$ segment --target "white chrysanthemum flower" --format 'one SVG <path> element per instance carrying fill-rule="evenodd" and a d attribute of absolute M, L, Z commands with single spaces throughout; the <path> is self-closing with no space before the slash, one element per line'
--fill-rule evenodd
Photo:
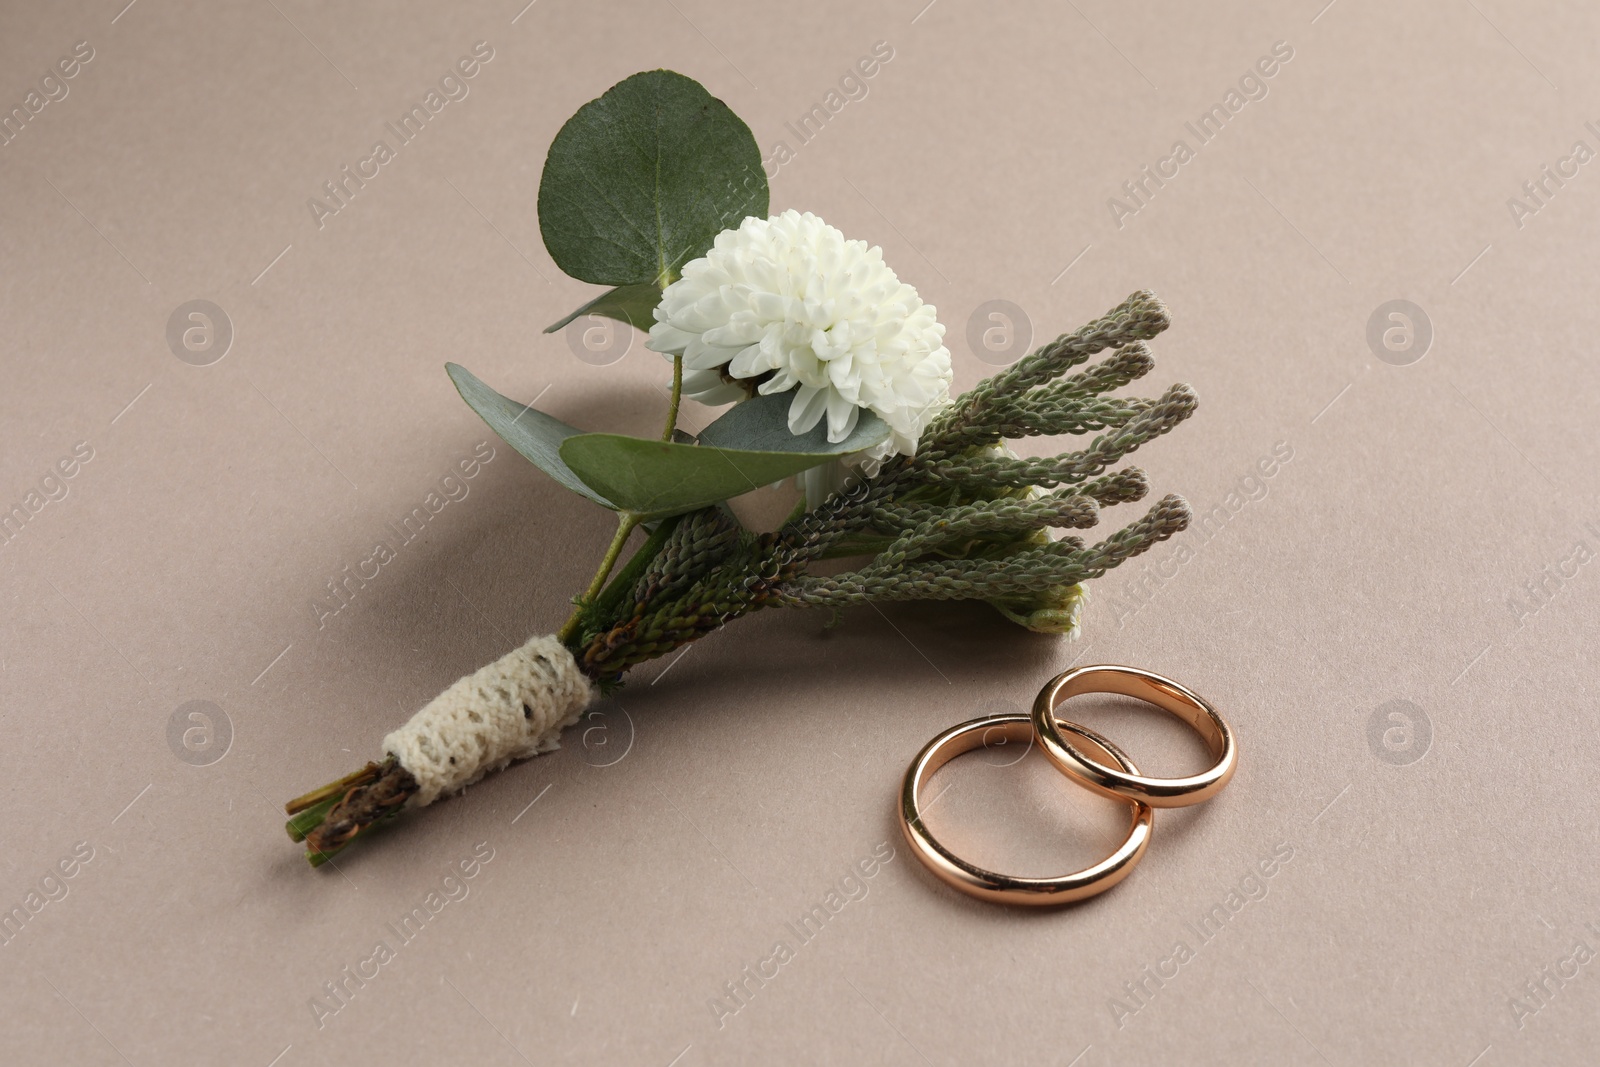
<path fill-rule="evenodd" d="M 863 408 L 880 416 L 893 435 L 875 454 L 913 454 L 924 427 L 948 401 L 953 368 L 934 306 L 928 305 L 883 262 L 881 248 L 846 238 L 813 214 L 790 210 L 767 219 L 747 217 L 739 227 L 721 232 L 706 255 L 684 265 L 681 277 L 664 290 L 646 346 L 667 356 L 683 355 L 685 394 L 711 405 L 743 399 L 745 390 L 727 379 L 756 380 L 762 395 L 794 392 L 787 423 L 792 433 L 807 433 L 826 415 L 829 441 L 840 442 L 853 430 Z"/>

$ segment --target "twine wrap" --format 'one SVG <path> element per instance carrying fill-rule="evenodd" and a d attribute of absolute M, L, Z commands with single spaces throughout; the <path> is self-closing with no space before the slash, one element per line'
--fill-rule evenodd
<path fill-rule="evenodd" d="M 406 806 L 419 807 L 474 783 L 516 759 L 527 758 L 558 747 L 558 735 L 596 699 L 596 690 L 559 639 L 539 635 L 506 655 L 455 682 L 415 714 L 407 724 L 385 737 L 382 746 L 414 777 L 420 788 Z"/>

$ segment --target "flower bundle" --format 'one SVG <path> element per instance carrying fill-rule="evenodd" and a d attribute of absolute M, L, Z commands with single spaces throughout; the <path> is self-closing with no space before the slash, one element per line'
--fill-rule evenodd
<path fill-rule="evenodd" d="M 560 483 L 618 515 L 618 531 L 566 624 L 458 681 L 383 742 L 384 760 L 289 803 L 289 831 L 316 866 L 376 826 L 470 783 L 516 759 L 549 750 L 600 694 L 622 684 L 627 672 L 759 609 L 782 607 L 842 608 L 877 601 L 977 599 L 1036 632 L 1076 635 L 1088 581 L 1187 527 L 1190 513 L 1182 497 L 1166 495 L 1138 519 L 1092 545 L 1077 533 L 1098 525 L 1102 508 L 1143 499 L 1149 484 L 1139 468 L 1112 469 L 1129 453 L 1184 421 L 1197 406 L 1192 390 L 1178 383 L 1153 400 L 1110 395 L 1154 368 L 1147 342 L 1170 324 L 1166 307 L 1151 292 L 1139 291 L 1101 318 L 1059 337 L 956 399 L 950 398 L 951 365 L 935 310 L 883 262 L 881 250 L 850 240 L 808 212 L 767 216 L 767 189 L 753 137 L 733 113 L 688 77 L 659 70 L 633 76 L 579 110 L 555 138 L 540 184 L 540 225 L 550 254 L 569 275 L 614 287 L 550 329 L 591 313 L 649 330 L 649 346 L 671 360 L 674 386 L 660 439 L 581 431 L 495 392 L 460 366 L 447 366 L 462 396 L 502 438 Z M 806 489 L 792 516 L 775 531 L 746 530 L 726 502 L 742 493 L 794 475 Z M 1018 458 L 1003 445 L 1029 436 L 1092 435 L 1088 446 L 1048 458 Z M 676 426 L 683 394 L 730 408 L 693 438 Z M 839 574 L 817 564 L 843 558 L 857 563 Z M 645 535 L 625 563 L 622 554 L 641 529 Z"/>

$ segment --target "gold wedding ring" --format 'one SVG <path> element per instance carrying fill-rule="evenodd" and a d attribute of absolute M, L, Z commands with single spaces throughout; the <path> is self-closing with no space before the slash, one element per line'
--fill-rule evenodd
<path fill-rule="evenodd" d="M 1150 841 L 1155 807 L 1183 807 L 1211 799 L 1228 783 L 1236 767 L 1236 746 L 1229 726 L 1209 703 L 1176 681 L 1139 669 L 1114 664 L 1075 668 L 1056 677 L 1041 690 L 1029 715 L 1005 714 L 971 720 L 944 731 L 922 748 L 905 773 L 898 812 L 900 827 L 915 856 L 948 886 L 981 899 L 1012 904 L 1049 905 L 1081 900 L 1112 888 L 1126 877 L 1142 857 Z M 922 819 L 921 791 L 935 771 L 960 754 L 993 744 L 1036 739 L 1052 764 L 1079 785 L 1130 805 L 1128 834 L 1112 855 L 1085 870 L 1053 878 L 1018 877 L 992 872 L 956 856 L 933 836 Z M 1167 779 L 1142 776 L 1131 760 L 1107 738 L 1057 715 L 1059 706 L 1072 697 L 1090 693 L 1122 694 L 1156 705 L 1192 726 L 1210 748 L 1214 765 L 1198 775 Z"/>
<path fill-rule="evenodd" d="M 1041 690 L 1033 706 L 1032 721 L 1045 755 L 1066 775 L 1095 792 L 1162 808 L 1182 807 L 1200 803 L 1216 795 L 1228 782 L 1236 767 L 1236 751 L 1231 729 L 1210 704 L 1178 682 L 1141 669 L 1115 665 L 1086 666 L 1061 673 Z M 1178 717 L 1198 732 L 1210 750 L 1215 763 L 1201 774 L 1169 779 L 1145 777 L 1127 769 L 1125 760 L 1120 768 L 1095 758 L 1067 739 L 1060 729 L 1067 724 L 1055 712 L 1069 698 L 1090 693 L 1123 694 L 1152 704 Z"/>
<path fill-rule="evenodd" d="M 947 729 L 927 744 L 908 768 L 904 779 L 899 810 L 900 827 L 913 851 L 942 881 L 969 895 L 992 901 L 1028 905 L 1048 905 L 1080 900 L 1105 891 L 1124 879 L 1141 858 L 1149 842 L 1153 817 L 1151 806 L 1130 800 L 1130 824 L 1127 837 L 1111 856 L 1080 872 L 1051 878 L 1016 877 L 988 871 L 954 855 L 931 834 L 921 816 L 920 791 L 932 774 L 955 756 L 1002 741 L 1031 741 L 1035 732 L 1029 715 L 1009 714 L 976 719 Z M 1110 741 L 1081 726 L 1064 722 L 1061 727 L 1076 736 L 1081 744 L 1135 775 L 1138 769 Z"/>

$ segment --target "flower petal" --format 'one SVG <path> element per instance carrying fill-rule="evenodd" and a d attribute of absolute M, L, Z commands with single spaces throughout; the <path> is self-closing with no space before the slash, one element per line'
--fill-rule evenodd
<path fill-rule="evenodd" d="M 807 385 L 803 385 L 797 390 L 788 415 L 788 425 L 790 432 L 797 435 L 809 432 L 824 415 L 828 395 L 826 390 Z"/>

